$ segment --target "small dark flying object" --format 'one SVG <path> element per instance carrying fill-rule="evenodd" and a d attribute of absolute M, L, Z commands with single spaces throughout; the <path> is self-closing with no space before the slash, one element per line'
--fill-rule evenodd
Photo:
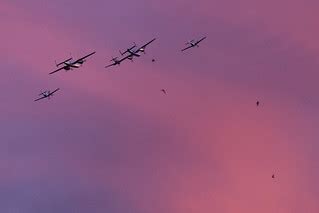
<path fill-rule="evenodd" d="M 274 173 L 272 176 L 273 180 L 275 177 Z"/>
<path fill-rule="evenodd" d="M 38 101 L 42 99 L 46 98 L 50 99 L 51 96 L 54 96 L 52 95 L 60 89 L 58 88 L 56 89 L 55 90 L 51 92 L 50 90 L 44 91 L 46 92 L 42 92 L 38 95 L 41 96 L 43 96 L 33 101 Z"/>
<path fill-rule="evenodd" d="M 165 94 L 166 94 L 166 90 L 164 89 L 160 90 Z"/>
<path fill-rule="evenodd" d="M 152 62 L 155 62 L 155 59 L 152 59 Z"/>
<path fill-rule="evenodd" d="M 106 66 L 104 67 L 106 68 L 117 65 L 120 65 L 122 61 L 125 61 L 123 60 L 128 59 L 128 56 L 125 57 L 121 59 L 118 59 L 118 57 L 114 57 L 116 58 L 112 57 L 112 59 L 109 61 L 113 61 L 113 63 Z"/>
<path fill-rule="evenodd" d="M 186 41 L 186 45 L 190 45 L 188 46 L 180 51 L 182 51 L 182 52 L 190 48 L 196 47 L 200 47 L 199 46 L 198 44 L 205 39 L 206 39 L 206 36 L 200 39 L 201 40 L 195 41 L 194 39 L 187 42 Z"/>
<path fill-rule="evenodd" d="M 258 107 L 260 103 L 259 102 L 258 100 L 256 103 L 256 104 Z"/>

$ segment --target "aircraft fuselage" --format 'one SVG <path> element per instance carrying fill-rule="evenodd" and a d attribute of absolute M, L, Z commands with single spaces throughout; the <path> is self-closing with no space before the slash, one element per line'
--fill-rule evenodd
<path fill-rule="evenodd" d="M 50 96 L 50 91 L 44 91 L 46 92 L 42 92 L 42 94 L 45 98 L 46 97 Z"/>
<path fill-rule="evenodd" d="M 80 68 L 84 62 L 85 61 L 79 61 L 81 62 L 74 63 L 70 62 L 72 63 L 66 63 L 68 62 L 64 63 L 65 65 L 64 69 L 67 70 L 69 70 L 73 68 Z"/>

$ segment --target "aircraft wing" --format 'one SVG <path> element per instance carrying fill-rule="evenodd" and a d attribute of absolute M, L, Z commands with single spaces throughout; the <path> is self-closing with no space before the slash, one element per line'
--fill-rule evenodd
<path fill-rule="evenodd" d="M 61 70 L 65 68 L 66 67 L 68 66 L 64 66 L 62 67 L 61 67 L 54 71 L 49 73 L 50 74 L 52 74 Z"/>
<path fill-rule="evenodd" d="M 115 62 L 111 64 L 104 67 L 106 68 L 116 65 L 116 63 Z"/>
<path fill-rule="evenodd" d="M 79 59 L 72 63 L 75 64 L 80 61 L 96 53 L 97 52 L 93 52 Z"/>
<path fill-rule="evenodd" d="M 33 101 L 38 101 L 42 99 L 47 98 L 46 96 L 43 96 L 39 98 Z"/>
<path fill-rule="evenodd" d="M 205 37 L 203 37 L 203 38 L 198 41 L 197 41 L 195 45 L 196 45 L 205 39 L 207 38 Z"/>
<path fill-rule="evenodd" d="M 56 89 L 49 94 L 50 95 L 51 95 L 58 91 L 60 89 L 58 88 Z"/>
<path fill-rule="evenodd" d="M 153 39 L 144 45 L 139 48 L 139 49 L 143 49 L 151 43 L 157 39 L 155 38 Z"/>
<path fill-rule="evenodd" d="M 192 48 L 192 46 L 189 46 L 185 48 L 180 51 L 184 51 L 190 48 Z"/>

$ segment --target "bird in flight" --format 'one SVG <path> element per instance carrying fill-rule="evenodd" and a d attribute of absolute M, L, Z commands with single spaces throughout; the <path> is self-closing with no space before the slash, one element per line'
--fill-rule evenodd
<path fill-rule="evenodd" d="M 166 94 L 166 90 L 164 89 L 160 90 L 165 94 Z"/>
<path fill-rule="evenodd" d="M 256 103 L 256 106 L 259 106 L 260 102 L 258 100 Z"/>
<path fill-rule="evenodd" d="M 275 177 L 274 173 L 272 176 L 273 180 Z"/>

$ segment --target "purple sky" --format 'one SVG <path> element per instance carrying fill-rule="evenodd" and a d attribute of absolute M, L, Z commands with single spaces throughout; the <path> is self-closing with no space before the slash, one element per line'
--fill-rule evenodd
<path fill-rule="evenodd" d="M 0 213 L 85 213 L 164 213 L 234 213 L 282 213 L 319 213 L 319 169 L 318 165 L 319 117 L 318 79 L 319 33 L 317 21 L 319 5 L 318 1 L 272 0 L 264 1 L 242 0 L 192 0 L 160 1 L 149 0 L 123 1 L 82 0 L 30 1 L 0 0 L 0 24 L 1 28 L 0 47 L 1 86 L 0 101 Z M 103 68 L 113 56 L 133 43 L 142 44 L 156 37 L 156 41 L 146 49 L 147 53 L 133 63 L 126 61 L 119 67 Z M 93 51 L 97 52 L 79 70 L 48 75 L 55 67 L 54 60 L 60 61 L 70 56 L 79 57 Z M 50 100 L 33 103 L 40 90 L 58 88 L 62 89 Z M 208 36 L 197 48 L 180 53 L 186 40 Z M 256 99 L 260 101 L 260 108 L 255 106 Z M 160 93 L 162 88 L 166 89 L 167 95 Z M 274 172 L 276 179 L 270 178 Z"/>

